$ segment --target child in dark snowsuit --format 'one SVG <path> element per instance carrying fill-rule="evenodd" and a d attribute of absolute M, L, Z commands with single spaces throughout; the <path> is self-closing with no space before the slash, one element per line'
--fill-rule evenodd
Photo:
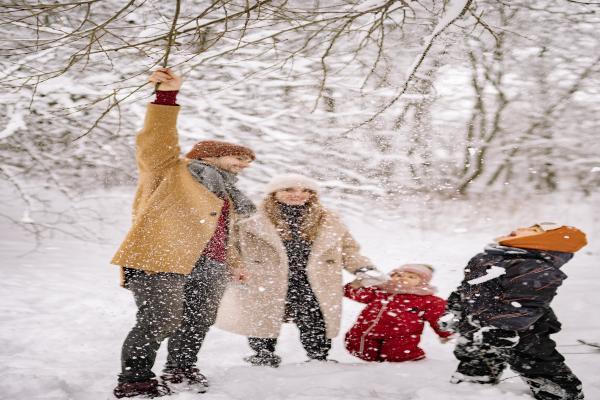
<path fill-rule="evenodd" d="M 496 239 L 499 245 L 491 245 L 470 260 L 464 271 L 464 279 L 456 291 L 451 294 L 448 300 L 448 308 L 451 313 L 442 318 L 442 327 L 452 329 L 452 324 L 460 335 L 454 353 L 460 363 L 452 378 L 452 383 L 469 382 L 484 384 L 496 384 L 507 364 L 525 380 L 537 400 L 572 400 L 584 398 L 581 383 L 565 364 L 563 356 L 556 350 L 555 342 L 550 339 L 550 334 L 557 333 L 561 326 L 549 305 L 566 276 L 559 268 L 571 259 L 574 253 L 586 244 L 585 234 L 576 228 L 551 224 L 539 224 L 528 228 L 519 228 L 508 236 Z M 453 321 L 446 318 L 452 315 L 454 322 L 444 327 L 444 322 Z"/>
<path fill-rule="evenodd" d="M 452 334 L 438 329 L 438 319 L 444 312 L 446 302 L 433 294 L 435 290 L 429 283 L 432 277 L 432 268 L 423 264 L 409 264 L 393 270 L 390 275 L 390 280 L 377 286 L 363 287 L 360 281 L 355 281 L 345 286 L 345 296 L 353 300 L 367 304 L 354 325 L 345 336 L 345 344 L 348 351 L 353 355 L 366 361 L 395 362 L 418 360 L 425 357 L 424 351 L 418 346 L 425 322 L 426 320 L 443 340 Z"/>

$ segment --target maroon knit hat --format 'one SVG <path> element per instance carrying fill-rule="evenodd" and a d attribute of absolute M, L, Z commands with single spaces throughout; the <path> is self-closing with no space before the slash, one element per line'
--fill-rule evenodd
<path fill-rule="evenodd" d="M 200 159 L 212 157 L 234 156 L 238 156 L 242 155 L 250 157 L 253 161 L 256 157 L 254 152 L 249 148 L 243 146 L 221 141 L 209 140 L 201 141 L 195 144 L 193 148 L 186 154 L 186 157 L 192 159 Z"/>

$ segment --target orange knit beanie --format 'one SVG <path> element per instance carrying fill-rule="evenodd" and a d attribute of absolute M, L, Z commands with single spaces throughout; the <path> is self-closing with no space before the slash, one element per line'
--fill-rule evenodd
<path fill-rule="evenodd" d="M 547 230 L 538 234 L 529 236 L 517 236 L 505 239 L 498 243 L 505 246 L 520 248 L 542 250 L 573 253 L 579 250 L 587 244 L 586 235 L 580 230 L 574 227 L 568 226 L 562 226 L 556 229 Z"/>

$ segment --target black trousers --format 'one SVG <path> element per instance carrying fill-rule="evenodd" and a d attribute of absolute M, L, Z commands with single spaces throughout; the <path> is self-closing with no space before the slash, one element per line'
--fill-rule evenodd
<path fill-rule="evenodd" d="M 325 321 L 316 297 L 308 285 L 290 284 L 286 306 L 286 317 L 294 321 L 300 332 L 300 337 L 301 343 L 307 354 L 310 359 L 326 360 L 331 346 L 331 340 L 327 338 Z M 262 338 L 250 337 L 249 342 L 250 348 L 258 353 L 266 351 L 274 353 L 277 342 L 277 338 Z"/>
<path fill-rule="evenodd" d="M 520 376 L 529 386 L 535 398 L 539 400 L 578 400 L 583 399 L 582 385 L 580 380 L 574 375 L 564 362 L 564 357 L 557 351 L 555 342 L 550 339 L 548 332 L 534 330 L 521 333 L 518 345 L 509 349 L 499 349 L 484 343 L 474 343 L 472 333 L 461 333 L 461 338 L 454 351 L 455 356 L 460 362 L 455 375 L 459 379 L 464 378 L 482 383 L 497 383 L 500 376 L 507 365 Z"/>
<path fill-rule="evenodd" d="M 188 276 L 171 273 L 163 273 L 147 274 L 143 271 L 127 269 L 127 279 L 128 287 L 132 292 L 138 309 L 135 326 L 130 331 L 123 344 L 121 357 L 122 371 L 119 377 L 119 382 L 127 382 L 147 380 L 156 377 L 152 370 L 157 352 L 163 340 L 169 338 L 168 347 L 169 351 L 166 368 L 187 368 L 195 365 L 198 353 L 210 326 L 214 324 L 219 304 L 224 292 L 228 278 L 228 272 L 225 265 L 202 257 Z"/>

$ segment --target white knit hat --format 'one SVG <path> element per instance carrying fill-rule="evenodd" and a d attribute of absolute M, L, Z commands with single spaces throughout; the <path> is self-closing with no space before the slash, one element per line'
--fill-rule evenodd
<path fill-rule="evenodd" d="M 265 186 L 265 193 L 270 194 L 282 190 L 289 188 L 295 187 L 299 187 L 311 190 L 311 191 L 318 192 L 319 190 L 319 185 L 317 181 L 313 179 L 303 175 L 290 173 L 291 174 L 284 174 L 273 177 L 271 181 Z"/>

